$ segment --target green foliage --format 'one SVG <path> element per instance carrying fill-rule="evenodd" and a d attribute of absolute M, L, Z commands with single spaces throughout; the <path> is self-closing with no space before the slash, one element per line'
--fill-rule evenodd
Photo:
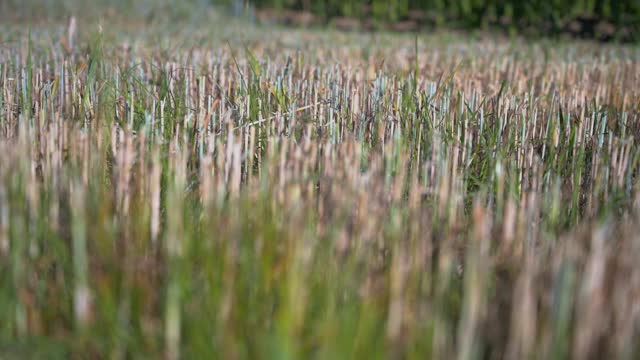
<path fill-rule="evenodd" d="M 325 18 L 344 16 L 367 19 L 371 18 L 381 21 L 396 21 L 409 18 L 416 18 L 418 11 L 421 15 L 417 18 L 428 23 L 473 29 L 489 26 L 497 26 L 532 31 L 538 31 L 543 34 L 553 33 L 565 29 L 573 21 L 585 21 L 582 36 L 597 36 L 595 27 L 598 21 L 604 21 L 620 29 L 623 28 L 627 31 L 637 31 L 640 27 L 640 2 L 633 0 L 613 0 L 557 1 L 537 0 L 529 1 L 507 0 L 458 0 L 454 1 L 432 0 L 321 0 L 251 0 L 259 8 L 272 7 L 278 9 L 306 10 Z"/>

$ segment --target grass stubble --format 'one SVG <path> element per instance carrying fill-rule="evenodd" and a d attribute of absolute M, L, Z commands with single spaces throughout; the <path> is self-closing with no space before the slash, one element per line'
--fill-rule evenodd
<path fill-rule="evenodd" d="M 636 358 L 640 353 L 640 227 L 639 136 L 640 65 L 638 47 L 461 37 L 446 35 L 345 34 L 227 26 L 211 32 L 199 24 L 176 31 L 112 24 L 77 24 L 71 26 L 5 26 L 0 54 L 0 346 L 2 357 L 199 358 L 555 358 Z"/>

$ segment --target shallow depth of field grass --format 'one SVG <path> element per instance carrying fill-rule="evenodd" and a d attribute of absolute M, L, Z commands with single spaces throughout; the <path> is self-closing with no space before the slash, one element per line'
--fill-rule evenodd
<path fill-rule="evenodd" d="M 464 37 L 442 33 L 428 35 L 352 34 L 250 27 L 213 15 L 199 22 L 146 25 L 114 21 L 0 26 L 0 358 L 130 358 L 205 359 L 304 358 L 527 359 L 636 359 L 640 354 L 640 113 L 640 52 L 639 47 Z"/>

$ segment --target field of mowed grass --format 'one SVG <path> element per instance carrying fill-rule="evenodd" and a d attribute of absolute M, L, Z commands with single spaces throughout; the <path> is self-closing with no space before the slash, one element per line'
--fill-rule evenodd
<path fill-rule="evenodd" d="M 116 20 L 0 24 L 0 358 L 333 359 L 637 359 L 640 355 L 640 47 L 441 33 L 426 34 L 348 33 L 257 27 L 215 14 L 195 22 L 133 23 Z"/>

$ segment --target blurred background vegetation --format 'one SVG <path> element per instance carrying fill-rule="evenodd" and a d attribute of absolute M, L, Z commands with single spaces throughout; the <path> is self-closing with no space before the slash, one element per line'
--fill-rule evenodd
<path fill-rule="evenodd" d="M 570 32 L 583 37 L 600 37 L 613 38 L 617 37 L 636 38 L 640 26 L 640 0 L 580 0 L 576 1 L 562 0 L 459 0 L 453 1 L 439 0 L 254 0 L 250 2 L 259 9 L 270 8 L 282 11 L 292 10 L 310 12 L 326 21 L 338 17 L 347 17 L 383 23 L 405 21 L 416 21 L 419 25 L 442 26 L 469 29 L 497 27 L 521 32 L 536 33 L 545 35 L 566 32 Z"/>
<path fill-rule="evenodd" d="M 493 22 L 498 21 L 500 17 L 508 17 L 516 21 L 523 21 L 529 23 L 539 23 L 547 20 L 562 21 L 569 18 L 588 17 L 598 17 L 616 23 L 624 23 L 633 21 L 640 17 L 640 2 L 635 0 L 580 0 L 576 1 L 558 0 L 531 0 L 527 1 L 511 0 L 458 0 L 454 1 L 438 0 L 254 0 L 250 2 L 260 7 L 290 8 L 310 11 L 325 16 L 364 16 L 370 7 L 375 18 L 387 20 L 397 20 L 409 17 L 412 11 L 423 11 L 434 17 L 442 20 L 449 19 L 454 19 L 467 26 L 474 27 Z"/>
<path fill-rule="evenodd" d="M 637 41 L 640 30 L 640 1 L 636 0 L 482 0 L 252 0 L 95 0 L 88 1 L 75 0 L 1 0 L 0 7 L 0 18 L 21 18 L 30 17 L 48 18 L 67 15 L 71 13 L 87 15 L 102 14 L 107 10 L 120 15 L 134 16 L 146 19 L 165 16 L 192 16 L 198 7 L 220 6 L 237 15 L 242 15 L 258 21 L 265 21 L 264 13 L 268 12 L 272 16 L 266 18 L 274 22 L 313 25 L 330 25 L 345 19 L 358 22 L 354 28 L 369 29 L 398 28 L 389 25 L 403 23 L 406 30 L 430 29 L 442 27 L 469 30 L 497 29 L 515 33 L 542 35 L 570 34 L 578 37 L 618 40 Z M 305 15 L 303 22 L 297 19 Z"/>

